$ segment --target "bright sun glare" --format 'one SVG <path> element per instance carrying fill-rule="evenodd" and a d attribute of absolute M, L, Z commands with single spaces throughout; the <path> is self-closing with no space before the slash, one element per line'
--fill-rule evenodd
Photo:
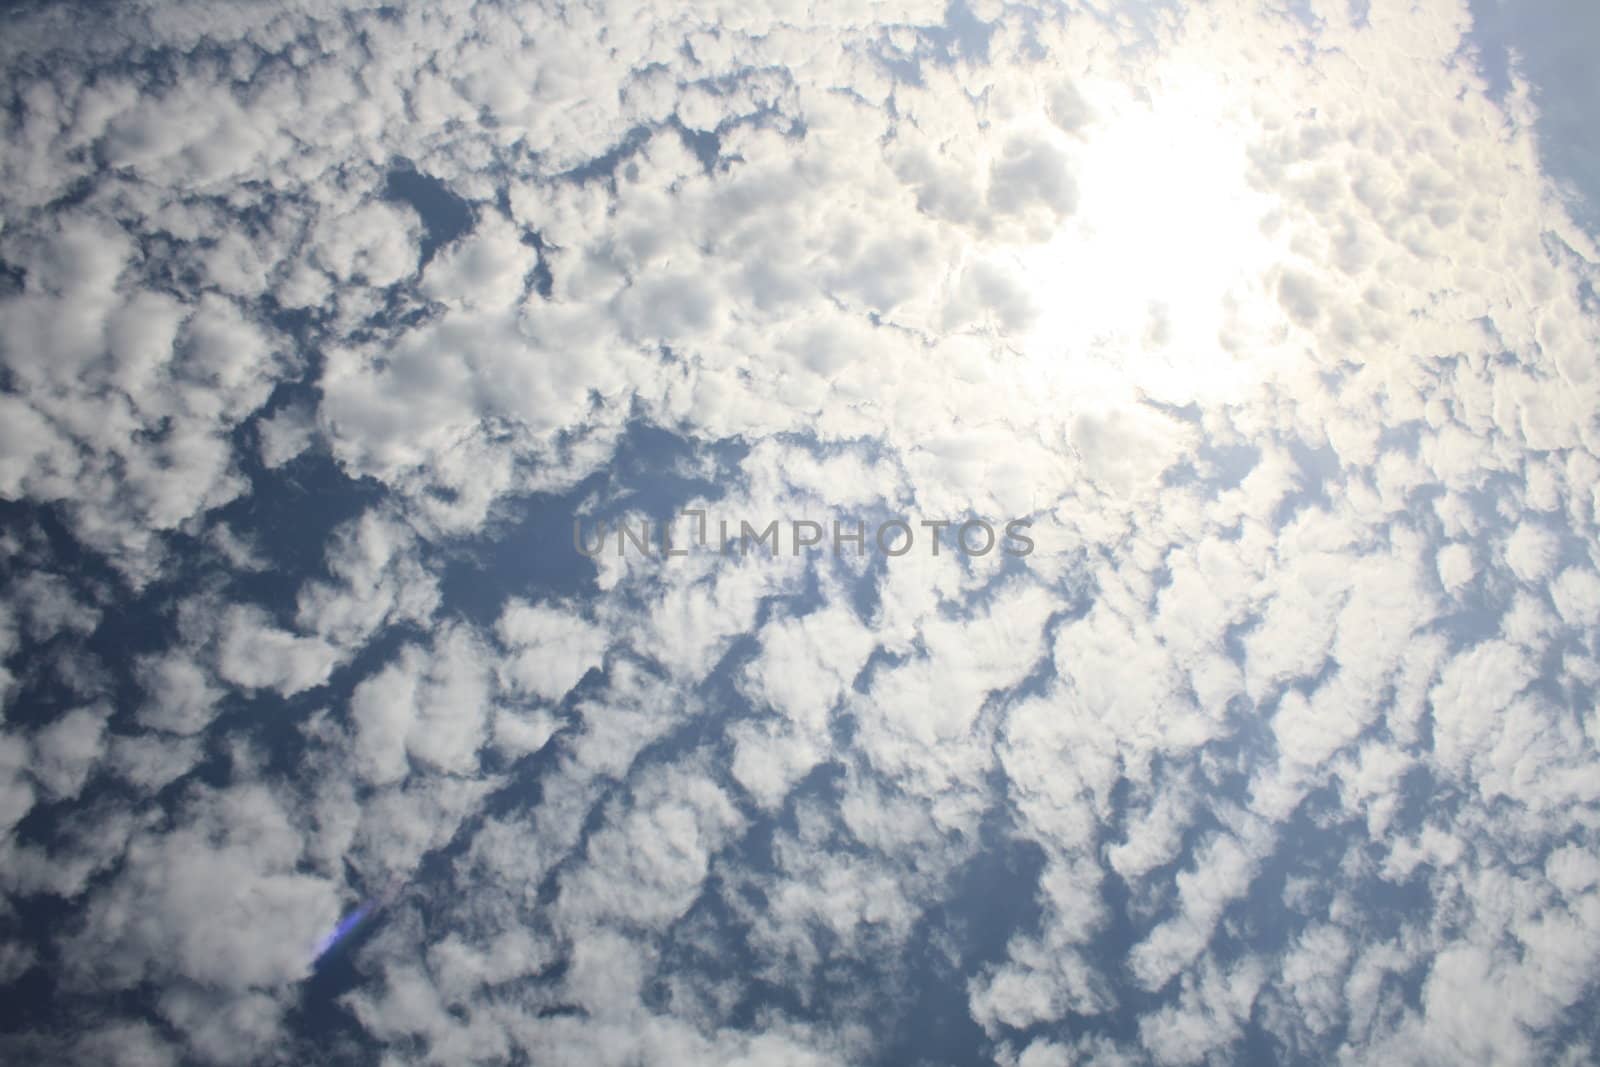
<path fill-rule="evenodd" d="M 1166 71 L 1144 100 L 1114 83 L 1082 86 L 1096 118 L 1074 153 L 1080 195 L 1077 209 L 1067 226 L 1046 243 L 1014 249 L 1014 261 L 1031 286 L 1040 315 L 1026 337 L 1014 340 L 1029 373 L 1049 394 L 1126 395 L 1129 388 L 1164 403 L 1217 400 L 1236 394 L 1255 374 L 1246 356 L 1228 351 L 1221 339 L 1229 314 L 1247 316 L 1267 298 L 1260 289 L 1277 251 L 1260 227 L 1270 201 L 1249 187 L 1246 177 L 1248 114 L 1215 73 L 1195 69 Z"/>

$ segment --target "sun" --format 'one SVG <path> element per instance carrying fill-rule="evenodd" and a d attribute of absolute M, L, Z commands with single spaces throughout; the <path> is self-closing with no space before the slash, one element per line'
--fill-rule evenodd
<path fill-rule="evenodd" d="M 1018 272 L 1026 279 L 1039 314 L 1026 336 L 1012 339 L 1022 362 L 1042 388 L 1080 395 L 1133 390 L 1154 400 L 1176 404 L 1226 400 L 1260 377 L 1254 358 L 1226 342 L 1244 319 L 1268 313 L 1265 280 L 1282 251 L 1262 227 L 1274 204 L 1248 181 L 1252 120 L 1248 108 L 1219 73 L 1201 67 L 1168 65 L 1143 92 L 1115 83 L 1085 83 L 1081 88 L 1095 119 L 1072 147 L 1079 194 L 1076 212 L 1049 241 L 1008 250 Z"/>

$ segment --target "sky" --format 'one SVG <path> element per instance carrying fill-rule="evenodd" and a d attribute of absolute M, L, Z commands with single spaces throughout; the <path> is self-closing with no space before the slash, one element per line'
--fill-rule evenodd
<path fill-rule="evenodd" d="M 1600 1061 L 1600 150 L 1595 7 L 1585 0 L 933 1 L 570 4 L 31 0 L 0 19 L 0 1060 L 49 1065 L 775 1065 L 1585 1064 Z"/>

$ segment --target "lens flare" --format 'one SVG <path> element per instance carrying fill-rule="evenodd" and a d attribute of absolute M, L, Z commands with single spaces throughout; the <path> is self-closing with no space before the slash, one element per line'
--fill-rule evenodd
<path fill-rule="evenodd" d="M 313 959 L 313 966 L 319 964 L 368 921 L 377 915 L 397 898 L 404 885 L 401 879 L 391 879 L 378 895 L 365 901 L 342 920 L 318 942 Z"/>

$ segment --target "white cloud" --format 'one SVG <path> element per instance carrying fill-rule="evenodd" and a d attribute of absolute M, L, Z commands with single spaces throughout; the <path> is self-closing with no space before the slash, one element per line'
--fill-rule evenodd
<path fill-rule="evenodd" d="M 140 722 L 145 726 L 183 735 L 192 735 L 204 729 L 215 717 L 222 690 L 214 684 L 203 666 L 179 651 L 171 651 L 161 656 L 144 659 L 138 663 L 138 675 L 147 697 L 139 712 Z"/>
<path fill-rule="evenodd" d="M 507 308 L 519 302 L 538 256 L 531 244 L 524 244 L 516 228 L 500 216 L 492 215 L 485 218 L 470 235 L 464 237 L 434 258 L 424 273 L 421 289 L 429 297 L 469 309 Z"/>
<path fill-rule="evenodd" d="M 1555 605 L 1563 620 L 1572 626 L 1592 628 L 1600 623 L 1600 579 L 1592 569 L 1575 566 L 1564 569 L 1551 584 L 1551 594 Z"/>
<path fill-rule="evenodd" d="M 347 651 L 359 647 L 386 626 L 407 623 L 425 625 L 439 607 L 438 581 L 420 557 L 420 546 L 413 530 L 401 518 L 377 508 L 336 528 L 326 552 L 327 568 L 334 581 L 312 580 L 301 586 L 296 600 L 298 626 Z"/>
<path fill-rule="evenodd" d="M 710 857 L 744 822 L 724 792 L 711 780 L 686 770 L 641 781 L 634 789 L 635 799 L 626 811 L 612 809 L 604 827 L 590 837 L 582 864 L 563 880 L 555 911 L 558 922 L 575 935 L 591 924 L 602 923 L 659 928 L 683 914 L 698 895 L 707 876 Z"/>
<path fill-rule="evenodd" d="M 256 423 L 260 443 L 259 450 L 262 463 L 269 468 L 278 468 L 310 448 L 316 432 L 314 413 L 304 406 L 289 405 Z"/>
<path fill-rule="evenodd" d="M 1559 540 L 1553 532 L 1542 526 L 1526 521 L 1519 524 L 1506 543 L 1505 556 L 1508 566 L 1519 579 L 1525 582 L 1533 582 L 1547 576 L 1557 560 L 1559 551 Z"/>
<path fill-rule="evenodd" d="M 1442 585 L 1447 593 L 1457 594 L 1463 589 L 1476 577 L 1477 569 L 1470 546 L 1460 543 L 1453 543 L 1441 549 L 1437 555 L 1437 571 Z"/>
<path fill-rule="evenodd" d="M 572 611 L 548 604 L 532 604 L 513 598 L 505 606 L 496 625 L 497 637 L 512 652 L 501 668 L 501 680 L 514 694 L 527 694 L 544 701 L 559 701 L 591 670 L 600 666 L 608 643 L 605 632 Z"/>
<path fill-rule="evenodd" d="M 361 775 L 369 781 L 380 784 L 398 782 L 408 775 L 413 760 L 426 768 L 467 776 L 476 770 L 494 700 L 490 657 L 480 638 L 462 626 L 439 630 L 430 649 L 408 644 L 394 661 L 356 686 L 350 702 L 350 719 L 355 731 L 355 750 Z"/>
<path fill-rule="evenodd" d="M 156 1027 L 147 1023 L 110 1023 L 83 1034 L 76 1043 L 75 1054 L 85 1059 L 118 1067 L 172 1067 L 179 1062 L 177 1050 L 164 1038 Z"/>
<path fill-rule="evenodd" d="M 405 278 L 417 269 L 420 223 L 414 213 L 382 201 L 370 200 L 342 214 L 325 218 L 318 223 L 312 255 L 316 263 L 341 281 L 352 281 L 378 287 L 386 286 Z"/>
<path fill-rule="evenodd" d="M 263 610 L 249 605 L 234 605 L 226 609 L 220 622 L 216 667 L 218 675 L 224 680 L 247 689 L 269 688 L 288 696 L 325 683 L 337 660 L 336 650 L 321 638 L 300 636 L 275 626 Z"/>
<path fill-rule="evenodd" d="M 224 991 L 269 986 L 303 976 L 310 961 L 307 950 L 335 917 L 335 899 L 329 883 L 294 872 L 301 850 L 301 832 L 267 789 L 255 784 L 195 795 L 186 820 L 173 833 L 140 834 L 129 846 L 129 869 L 124 877 L 94 894 L 87 914 L 88 926 L 69 940 L 68 970 L 74 980 L 105 988 L 122 988 L 152 974 L 172 973 Z"/>
<path fill-rule="evenodd" d="M 105 751 L 105 725 L 111 709 L 105 707 L 73 709 L 36 732 L 33 739 L 32 773 L 54 800 L 73 799 L 81 792 L 91 773 Z"/>
<path fill-rule="evenodd" d="M 36 793 L 24 770 L 30 758 L 30 747 L 26 739 L 13 733 L 2 733 L 0 737 L 0 825 L 8 833 L 32 808 L 36 799 Z"/>
<path fill-rule="evenodd" d="M 82 636 L 93 632 L 102 614 L 95 606 L 80 601 L 67 581 L 59 575 L 36 571 L 25 576 L 12 585 L 8 593 L 28 638 L 35 642 L 45 641 L 59 633 L 75 633 Z"/>
<path fill-rule="evenodd" d="M 199 743 L 192 739 L 177 740 L 167 736 L 145 734 L 136 736 L 121 735 L 111 739 L 107 762 L 120 777 L 147 790 L 158 790 L 185 774 L 199 762 L 202 754 Z"/>
<path fill-rule="evenodd" d="M 1186 982 L 1178 1005 L 1166 1008 L 1145 1017 L 1140 1024 L 1140 1039 L 1157 1064 L 1187 1064 L 1204 1062 L 1208 1056 L 1225 1051 L 1242 1037 L 1242 1023 L 1249 1018 L 1252 1006 L 1265 977 L 1259 962 L 1247 958 L 1225 971 L 1213 964 L 1204 968 L 1193 982 Z"/>

